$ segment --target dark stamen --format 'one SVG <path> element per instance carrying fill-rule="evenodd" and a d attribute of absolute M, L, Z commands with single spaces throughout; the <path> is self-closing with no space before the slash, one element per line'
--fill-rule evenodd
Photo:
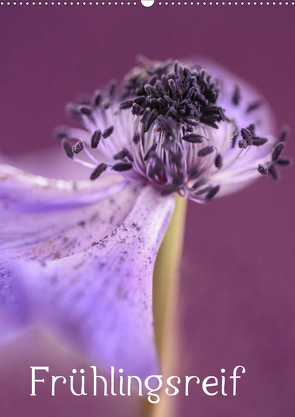
<path fill-rule="evenodd" d="M 101 163 L 101 164 L 97 166 L 93 172 L 90 177 L 91 180 L 94 180 L 100 176 L 102 172 L 104 172 L 107 168 L 107 164 L 103 163 Z"/>
<path fill-rule="evenodd" d="M 268 172 L 268 167 L 264 165 L 259 165 L 257 170 L 258 170 L 259 173 L 263 175 L 266 175 Z"/>
<path fill-rule="evenodd" d="M 132 169 L 133 168 L 133 164 L 128 162 L 119 162 L 114 165 L 113 164 L 112 170 L 119 172 L 127 171 Z"/>
<path fill-rule="evenodd" d="M 218 122 L 225 120 L 223 110 L 215 104 L 219 93 L 216 83 L 212 82 L 209 75 L 203 69 L 195 68 L 191 70 L 182 67 L 172 63 L 166 63 L 162 65 L 154 64 L 149 61 L 145 61 L 145 66 L 141 72 L 133 73 L 127 78 L 123 87 L 123 96 L 129 99 L 121 104 L 121 109 L 130 108 L 132 102 L 140 106 L 141 110 L 137 109 L 132 111 L 135 114 L 142 114 L 141 122 L 145 131 L 149 130 L 155 120 L 159 120 L 160 117 L 171 118 L 185 126 L 188 131 L 194 126 L 198 125 L 200 121 L 214 128 L 218 128 Z M 164 131 L 165 129 L 165 124 L 161 123 Z M 148 81 L 147 77 L 147 72 L 150 77 Z"/>
<path fill-rule="evenodd" d="M 219 120 L 217 119 L 220 119 L 220 114 L 216 113 L 212 113 L 210 114 L 206 114 L 202 116 L 200 120 L 205 123 L 209 124 L 210 126 L 214 124 L 215 126 L 215 122 Z"/>
<path fill-rule="evenodd" d="M 234 148 L 236 144 L 236 140 L 238 136 L 238 129 L 234 122 L 231 122 L 234 124 L 235 130 L 233 134 L 232 141 L 232 148 Z"/>
<path fill-rule="evenodd" d="M 73 159 L 74 154 L 73 153 L 72 148 L 68 142 L 64 139 L 62 141 L 62 146 L 64 150 L 65 151 L 67 156 L 71 159 Z"/>
<path fill-rule="evenodd" d="M 238 86 L 236 84 L 235 87 L 234 93 L 232 97 L 232 103 L 236 106 L 238 106 L 240 102 L 241 97 L 240 94 L 240 90 Z"/>
<path fill-rule="evenodd" d="M 102 104 L 103 106 L 106 110 L 108 109 L 110 105 L 110 101 L 107 99 L 106 98 Z"/>
<path fill-rule="evenodd" d="M 156 82 L 158 78 L 155 74 L 154 76 L 153 76 L 148 80 L 148 84 L 152 85 L 153 86 Z"/>
<path fill-rule="evenodd" d="M 220 186 L 218 185 L 212 188 L 211 189 L 207 194 L 205 198 L 206 200 L 210 200 L 216 195 L 220 188 Z"/>
<path fill-rule="evenodd" d="M 98 90 L 97 89 L 94 93 L 93 100 L 93 105 L 96 107 L 98 107 L 101 101 L 101 92 Z"/>
<path fill-rule="evenodd" d="M 223 163 L 221 154 L 217 154 L 216 158 L 215 159 L 215 165 L 219 170 L 222 166 L 222 162 Z"/>
<path fill-rule="evenodd" d="M 102 132 L 102 137 L 105 139 L 109 137 L 113 132 L 114 130 L 114 126 L 111 126 L 104 130 L 103 134 Z"/>
<path fill-rule="evenodd" d="M 81 140 L 80 140 L 74 145 L 73 145 L 72 149 L 73 153 L 78 154 L 84 149 L 84 142 Z"/>
<path fill-rule="evenodd" d="M 276 161 L 279 157 L 285 145 L 285 143 L 283 142 L 278 142 L 280 143 L 276 144 L 272 153 L 272 161 Z"/>
<path fill-rule="evenodd" d="M 245 149 L 249 146 L 248 145 L 247 141 L 243 139 L 244 140 L 240 140 L 238 143 L 239 148 L 244 149 Z"/>
<path fill-rule="evenodd" d="M 251 141 L 252 137 L 251 133 L 248 129 L 244 128 L 242 128 L 241 131 L 241 135 L 244 141 L 245 139 L 249 147 L 251 145 Z"/>
<path fill-rule="evenodd" d="M 131 163 L 132 161 L 133 163 L 133 157 L 129 151 L 127 150 L 129 149 L 124 148 L 115 155 L 113 157 L 115 160 L 119 160 L 124 158 L 127 157 Z"/>
<path fill-rule="evenodd" d="M 289 132 L 289 129 L 287 128 L 283 128 L 279 135 L 279 142 L 284 142 L 286 139 Z"/>
<path fill-rule="evenodd" d="M 145 96 L 140 96 L 133 100 L 134 102 L 135 103 L 144 107 L 145 107 L 145 105 L 147 97 Z"/>
<path fill-rule="evenodd" d="M 138 104 L 134 103 L 133 102 L 132 109 L 132 114 L 138 116 L 140 114 L 141 108 Z"/>
<path fill-rule="evenodd" d="M 199 121 L 196 119 L 189 117 L 184 116 L 182 119 L 186 124 L 187 129 L 188 129 L 192 126 L 197 126 L 199 125 Z M 207 120 L 206 124 L 217 129 L 218 129 L 218 126 L 216 124 L 208 122 Z"/>
<path fill-rule="evenodd" d="M 133 100 L 127 100 L 129 101 L 122 102 L 119 107 L 119 108 L 123 110 L 126 109 L 130 108 L 132 107 L 134 103 Z"/>
<path fill-rule="evenodd" d="M 79 110 L 82 115 L 90 116 L 92 111 L 92 108 L 89 106 L 81 106 L 80 105 Z"/>
<path fill-rule="evenodd" d="M 241 131 L 241 135 L 243 139 L 238 142 L 239 149 L 240 148 L 245 149 L 249 146 L 251 146 L 252 142 L 252 135 L 250 131 L 246 128 L 242 128 Z"/>
<path fill-rule="evenodd" d="M 181 138 L 184 140 L 191 143 L 202 143 L 204 137 L 198 134 L 192 133 L 187 133 Z"/>
<path fill-rule="evenodd" d="M 265 144 L 268 140 L 267 138 L 257 137 L 252 137 L 252 145 L 257 146 L 261 146 Z"/>
<path fill-rule="evenodd" d="M 135 143 L 137 145 L 140 141 L 140 134 L 138 133 L 136 133 L 133 138 L 134 145 Z"/>
<path fill-rule="evenodd" d="M 286 166 L 290 165 L 292 161 L 290 160 L 292 159 L 286 158 L 281 158 L 277 160 L 276 163 L 277 165 L 282 166 Z"/>
<path fill-rule="evenodd" d="M 206 179 L 203 178 L 199 180 L 196 183 L 195 182 L 191 188 L 192 191 L 194 191 L 198 188 L 206 183 Z"/>
<path fill-rule="evenodd" d="M 100 129 L 97 129 L 92 136 L 91 141 L 91 147 L 94 149 L 96 149 L 98 145 L 101 138 L 102 133 Z"/>
<path fill-rule="evenodd" d="M 147 94 L 148 95 L 152 97 L 159 98 L 160 96 L 160 95 L 157 91 L 152 85 L 146 84 L 144 87 L 145 90 Z"/>
<path fill-rule="evenodd" d="M 214 151 L 214 147 L 212 146 L 206 146 L 206 147 L 198 151 L 198 156 L 200 157 L 204 157 L 210 154 Z"/>
<path fill-rule="evenodd" d="M 109 91 L 109 96 L 112 98 L 114 95 L 115 90 L 116 86 L 116 81 L 114 80 L 112 80 L 110 84 Z"/>
<path fill-rule="evenodd" d="M 206 121 L 201 120 L 209 126 L 215 129 L 218 129 L 218 125 L 215 123 L 208 120 Z"/>

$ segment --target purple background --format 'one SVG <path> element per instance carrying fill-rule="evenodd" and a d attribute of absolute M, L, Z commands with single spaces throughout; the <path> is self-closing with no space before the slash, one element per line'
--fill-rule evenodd
<path fill-rule="evenodd" d="M 294 21 L 295 6 L 210 6 L 154 6 L 149 9 L 140 6 L 1 6 L 0 25 L 1 151 L 5 153 L 19 153 L 45 147 L 53 143 L 51 132 L 54 127 L 65 122 L 63 106 L 81 92 L 92 93 L 95 88 L 105 84 L 112 78 L 120 79 L 133 65 L 136 54 L 143 54 L 151 59 L 184 58 L 194 56 L 208 56 L 252 83 L 268 100 L 277 118 L 277 127 L 287 123 L 293 131 L 286 153 L 294 157 L 292 142 L 295 130 L 294 113 L 295 84 L 294 79 L 295 58 L 294 49 L 295 34 Z M 177 375 L 220 376 L 220 369 L 225 368 L 228 377 L 236 365 L 243 365 L 247 371 L 238 382 L 237 396 L 232 398 L 230 384 L 227 396 L 207 397 L 197 385 L 191 389 L 189 398 L 180 393 L 173 402 L 178 408 L 178 415 L 207 417 L 294 416 L 294 272 L 294 168 L 282 170 L 282 179 L 277 183 L 266 177 L 241 192 L 203 206 L 189 202 L 182 268 L 179 306 L 180 338 L 180 363 Z M 50 342 L 37 341 L 25 337 L 2 349 L 0 361 L 0 414 L 5 417 L 94 416 L 116 415 L 135 417 L 135 404 L 122 397 L 74 397 L 65 390 L 55 398 L 41 389 L 37 397 L 31 398 L 29 365 L 49 365 L 54 375 L 69 375 L 70 369 L 89 365 L 60 350 L 56 352 Z"/>

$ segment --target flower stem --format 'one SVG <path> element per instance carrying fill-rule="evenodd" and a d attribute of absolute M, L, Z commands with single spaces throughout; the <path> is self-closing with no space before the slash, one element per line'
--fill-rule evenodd
<path fill-rule="evenodd" d="M 155 337 L 160 360 L 162 367 L 163 383 L 170 376 L 175 375 L 175 366 L 177 366 L 177 345 L 176 341 L 177 323 L 177 317 L 176 312 L 179 281 L 179 268 L 181 259 L 184 233 L 186 206 L 186 199 L 177 196 L 175 209 L 169 226 L 157 256 L 154 272 L 153 283 L 153 305 L 154 317 Z M 161 396 L 159 403 L 153 404 L 144 399 L 144 417 L 173 417 L 175 407 L 172 403 L 172 398 L 165 394 Z"/>

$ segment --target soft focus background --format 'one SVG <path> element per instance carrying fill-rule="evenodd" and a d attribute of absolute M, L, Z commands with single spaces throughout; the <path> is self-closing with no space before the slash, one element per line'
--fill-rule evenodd
<path fill-rule="evenodd" d="M 277 128 L 287 123 L 292 129 L 286 153 L 294 157 L 295 37 L 294 17 L 295 5 L 261 6 L 183 6 L 154 6 L 148 9 L 139 4 L 129 6 L 1 6 L 0 17 L 0 110 L 1 152 L 11 156 L 45 148 L 56 143 L 52 138 L 53 127 L 65 123 L 64 105 L 82 92 L 90 93 L 113 78 L 120 79 L 134 64 L 136 54 L 142 54 L 152 59 L 182 58 L 198 56 L 210 57 L 255 85 L 269 102 L 276 116 Z M 281 179 L 277 183 L 269 177 L 260 179 L 255 185 L 238 193 L 203 206 L 189 202 L 181 276 L 179 308 L 180 342 L 180 361 L 177 375 L 220 376 L 220 369 L 225 367 L 227 378 L 236 365 L 243 365 L 247 371 L 238 382 L 236 398 L 231 395 L 231 382 L 227 387 L 228 396 L 207 397 L 198 386 L 192 386 L 189 397 L 181 393 L 174 399 L 179 414 L 188 417 L 274 417 L 280 415 L 290 417 L 294 415 L 295 324 L 294 303 L 294 241 L 295 231 L 294 212 L 295 202 L 293 168 L 281 170 Z M 37 397 L 30 397 L 30 365 L 48 365 L 54 375 L 69 375 L 72 369 L 90 365 L 53 346 L 49 341 L 26 336 L 0 350 L 0 415 L 6 417 L 76 417 L 84 415 L 91 417 L 113 416 L 134 417 L 137 411 L 134 403 L 123 397 L 74 397 L 65 389 L 55 397 L 50 397 L 50 387 L 39 390 Z M 47 158 L 33 156 L 45 171 L 50 163 L 50 152 Z"/>

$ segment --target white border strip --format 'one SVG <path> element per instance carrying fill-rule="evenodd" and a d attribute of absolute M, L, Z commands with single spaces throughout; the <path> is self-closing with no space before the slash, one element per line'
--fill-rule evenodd
<path fill-rule="evenodd" d="M 41 5 L 50 6 L 107 6 L 142 5 L 140 0 L 132 2 L 128 1 L 91 1 L 87 2 L 83 1 L 34 1 L 30 2 L 26 1 L 8 1 L 6 2 L 0 1 L 0 6 L 26 6 L 30 5 L 35 6 L 43 6 Z M 183 1 L 185 2 L 175 1 L 170 2 L 164 1 L 154 2 L 154 0 L 149 0 L 151 4 L 147 7 L 154 5 L 163 6 L 182 6 L 180 5 L 189 6 L 207 6 L 205 5 L 214 6 L 226 5 L 231 6 L 252 6 L 264 6 L 262 5 L 271 6 L 281 5 L 290 6 L 288 5 L 295 6 L 295 1 L 288 1 L 284 2 L 280 1 L 243 1 L 239 2 L 235 1 L 226 1 L 228 2 L 220 1 L 205 1 L 201 2 L 197 1 Z"/>

